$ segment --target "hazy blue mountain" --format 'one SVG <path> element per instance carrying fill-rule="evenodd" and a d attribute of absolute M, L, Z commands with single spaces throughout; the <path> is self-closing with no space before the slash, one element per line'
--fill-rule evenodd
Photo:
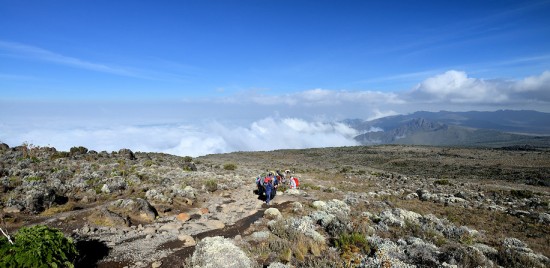
<path fill-rule="evenodd" d="M 345 123 L 361 132 L 355 139 L 366 145 L 395 143 L 402 144 L 437 145 L 460 145 L 471 146 L 475 145 L 502 146 L 525 144 L 530 144 L 538 146 L 550 146 L 550 113 L 544 113 L 533 111 L 522 111 L 500 110 L 493 112 L 450 112 L 446 111 L 436 112 L 417 112 L 406 115 L 391 116 L 368 121 L 354 119 L 344 121 Z"/>

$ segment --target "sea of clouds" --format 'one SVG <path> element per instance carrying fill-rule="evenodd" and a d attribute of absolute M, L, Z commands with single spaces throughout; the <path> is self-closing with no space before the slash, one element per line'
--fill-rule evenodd
<path fill-rule="evenodd" d="M 21 129 L 13 132 L 0 125 L 0 131 L 4 134 L 3 141 L 11 146 L 19 145 L 25 142 L 40 146 L 52 146 L 59 150 L 67 151 L 74 146 L 83 146 L 91 150 L 102 151 L 117 151 L 122 148 L 128 148 L 134 151 L 151 152 L 161 152 L 183 156 L 197 156 L 209 154 L 239 151 L 266 151 L 284 148 L 292 149 L 340 146 L 351 146 L 359 144 L 352 138 L 358 134 L 354 129 L 340 123 L 332 123 L 314 122 L 296 118 L 278 118 L 268 117 L 243 126 L 237 126 L 214 121 L 198 125 L 177 124 L 120 126 L 87 128 L 83 127 L 73 128 L 49 128 L 43 127 L 24 130 Z"/>

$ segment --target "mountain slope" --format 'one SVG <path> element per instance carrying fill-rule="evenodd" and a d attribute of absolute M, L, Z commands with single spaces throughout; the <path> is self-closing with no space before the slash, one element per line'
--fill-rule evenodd
<path fill-rule="evenodd" d="M 542 135 L 550 135 L 550 114 L 531 111 L 507 111 L 485 112 L 418 112 L 408 115 L 391 116 L 370 121 L 347 120 L 346 123 L 363 133 L 354 138 L 365 145 L 382 144 L 448 145 L 477 146 L 503 146 L 527 144 L 546 147 L 550 146 L 550 136 L 538 136 Z M 521 135 L 515 133 L 526 133 L 530 135 Z"/>
<path fill-rule="evenodd" d="M 398 115 L 381 118 L 369 121 L 353 120 L 347 120 L 346 123 L 356 129 L 363 131 L 367 131 L 372 128 L 380 128 L 387 130 L 397 128 L 404 123 L 413 119 L 422 118 L 427 120 L 449 125 L 454 125 L 472 128 L 490 129 L 499 131 L 517 133 L 525 133 L 541 135 L 550 135 L 550 113 L 544 113 L 535 111 L 523 110 L 519 111 L 507 110 L 499 110 L 494 112 L 481 112 L 477 111 L 463 112 L 451 112 L 447 111 L 431 112 L 421 111 L 406 115 Z"/>

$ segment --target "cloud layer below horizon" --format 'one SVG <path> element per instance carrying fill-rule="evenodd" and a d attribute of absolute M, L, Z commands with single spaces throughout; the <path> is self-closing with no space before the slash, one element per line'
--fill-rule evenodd
<path fill-rule="evenodd" d="M 268 117 L 246 126 L 232 126 L 217 122 L 211 122 L 200 127 L 187 125 L 116 126 L 118 127 L 88 129 L 84 128 L 66 129 L 44 128 L 29 130 L 14 137 L 8 137 L 3 141 L 13 146 L 22 144 L 21 140 L 40 146 L 52 146 L 59 150 L 67 151 L 74 146 L 84 146 L 91 150 L 102 151 L 117 151 L 123 148 L 129 148 L 135 151 L 152 152 L 161 152 L 183 156 L 187 155 L 192 156 L 239 151 L 266 151 L 284 148 L 291 149 L 340 146 L 351 146 L 359 144 L 352 138 L 357 135 L 356 131 L 341 123 L 333 123 L 311 122 L 295 118 L 286 118 L 280 119 Z M 2 133 L 9 132 L 4 127 L 0 126 Z"/>
<path fill-rule="evenodd" d="M 407 91 L 397 92 L 314 89 L 282 95 L 268 95 L 269 91 L 253 91 L 222 98 L 188 99 L 163 103 L 79 103 L 59 103 L 35 101 L 25 101 L 13 102 L 0 100 L 0 141 L 15 146 L 28 142 L 41 146 L 52 146 L 60 150 L 67 150 L 74 146 L 83 146 L 98 151 L 115 151 L 125 147 L 135 151 L 162 152 L 173 154 L 197 156 L 206 154 L 239 151 L 255 151 L 356 145 L 354 130 L 342 124 L 334 123 L 339 120 L 356 118 L 370 120 L 390 115 L 410 113 L 421 110 L 428 111 L 450 110 L 455 111 L 513 109 L 528 109 L 550 112 L 550 71 L 516 80 L 474 78 L 462 71 L 450 70 L 441 74 L 429 77 Z"/>

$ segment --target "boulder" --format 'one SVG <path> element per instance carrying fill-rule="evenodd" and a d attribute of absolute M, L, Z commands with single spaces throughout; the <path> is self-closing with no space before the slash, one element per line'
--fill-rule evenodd
<path fill-rule="evenodd" d="M 185 162 L 183 165 L 183 169 L 187 171 L 197 171 L 197 169 L 196 165 L 192 162 Z"/>
<path fill-rule="evenodd" d="M 274 219 L 281 218 L 282 216 L 281 212 L 276 208 L 268 208 L 264 213 L 264 217 L 268 218 L 269 219 Z"/>
<path fill-rule="evenodd" d="M 130 226 L 130 220 L 126 215 L 126 217 L 118 214 L 107 209 L 104 208 L 100 210 L 93 213 L 91 214 L 89 218 L 91 223 L 102 226 L 110 226 L 115 227 L 126 226 L 126 227 Z"/>
<path fill-rule="evenodd" d="M 250 267 L 254 267 L 255 265 L 240 248 L 235 245 L 232 240 L 217 236 L 215 237 L 207 237 L 201 240 L 197 245 L 191 259 L 191 263 L 193 267 L 209 268 L 226 267 L 240 267 L 245 268 Z"/>
<path fill-rule="evenodd" d="M 114 201 L 109 204 L 109 208 L 113 210 L 127 215 L 131 218 L 135 218 L 140 220 L 144 220 L 150 222 L 154 221 L 158 215 L 158 211 L 145 200 L 140 198 L 136 198 L 134 199 L 121 199 Z"/>
<path fill-rule="evenodd" d="M 131 160 L 135 160 L 136 158 L 133 152 L 129 149 L 120 149 L 118 152 L 118 156 L 125 159 Z"/>
<path fill-rule="evenodd" d="M 0 151 L 8 150 L 10 148 L 9 145 L 8 145 L 4 143 L 0 143 Z"/>
<path fill-rule="evenodd" d="M 183 190 L 183 197 L 191 198 L 195 198 L 196 196 L 197 191 L 192 187 L 190 186 L 186 186 Z"/>

